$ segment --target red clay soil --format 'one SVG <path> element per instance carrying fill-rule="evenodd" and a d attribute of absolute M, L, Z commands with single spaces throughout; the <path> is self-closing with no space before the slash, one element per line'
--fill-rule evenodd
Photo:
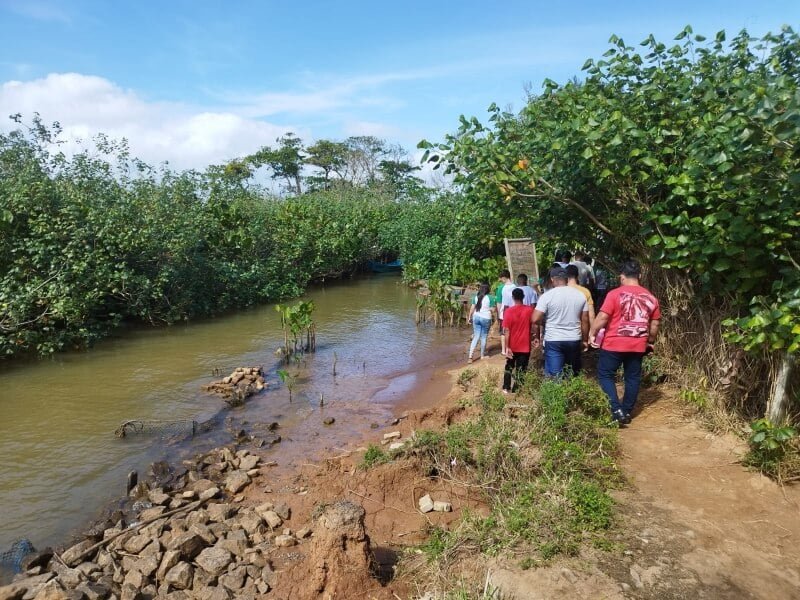
<path fill-rule="evenodd" d="M 748 471 L 737 462 L 745 447 L 735 436 L 710 434 L 687 418 L 675 395 L 656 387 L 643 392 L 643 408 L 632 424 L 621 432 L 622 466 L 631 485 L 616 495 L 620 517 L 611 536 L 618 543 L 616 551 L 588 551 L 581 557 L 557 560 L 543 568 L 520 570 L 520 559 L 487 561 L 478 556 L 464 565 L 476 580 L 487 581 L 502 592 L 502 598 L 619 598 L 800 599 L 800 488 L 782 488 L 763 476 Z M 406 440 L 415 429 L 437 429 L 469 415 L 459 402 L 465 392 L 455 383 L 458 368 L 432 382 L 439 395 L 425 394 L 396 426 L 388 426 L 335 457 L 303 465 L 298 472 L 262 476 L 248 491 L 245 503 L 286 502 L 294 513 L 287 525 L 296 531 L 307 525 L 316 531 L 311 541 L 280 550 L 273 558 L 278 577 L 270 598 L 308 598 L 412 599 L 427 591 L 422 583 L 395 577 L 393 568 L 403 550 L 423 542 L 430 525 L 446 527 L 460 518 L 465 507 L 480 513 L 487 509 L 476 492 L 429 476 L 406 460 L 367 469 L 359 468 L 367 443 L 379 444 L 385 432 L 398 430 Z M 347 499 L 364 507 L 366 534 L 375 559 L 372 569 L 327 565 L 314 544 L 320 525 L 314 517 L 315 507 Z M 453 512 L 421 514 L 416 501 L 424 494 L 452 503 Z M 501 356 L 470 365 L 481 370 L 502 368 Z M 350 541 L 342 540 L 342 551 L 360 553 Z M 309 584 L 323 569 L 325 585 Z M 446 383 L 454 388 L 446 396 L 439 393 Z"/>

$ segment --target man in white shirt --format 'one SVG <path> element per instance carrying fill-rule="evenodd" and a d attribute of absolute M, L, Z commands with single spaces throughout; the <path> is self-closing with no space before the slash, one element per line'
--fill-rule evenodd
<path fill-rule="evenodd" d="M 588 304 L 584 295 L 578 290 L 567 285 L 568 280 L 566 270 L 558 267 L 551 269 L 549 275 L 554 286 L 539 298 L 533 316 L 534 332 L 541 331 L 541 321 L 545 321 L 544 347 L 545 375 L 552 377 L 560 376 L 566 367 L 570 367 L 574 375 L 581 371 L 581 353 L 587 346 L 589 329 Z M 534 346 L 538 345 L 538 340 L 534 339 Z"/>
<path fill-rule="evenodd" d="M 519 274 L 517 277 L 517 287 L 523 290 L 524 296 L 523 301 L 523 305 L 531 306 L 535 306 L 538 300 L 538 294 L 532 287 L 528 285 L 528 276 L 525 274 Z"/>
<path fill-rule="evenodd" d="M 578 268 L 578 274 L 577 283 L 582 286 L 590 290 L 594 289 L 594 273 L 592 268 L 585 260 L 587 257 L 585 253 L 581 251 L 576 251 L 574 260 L 570 264 Z"/>

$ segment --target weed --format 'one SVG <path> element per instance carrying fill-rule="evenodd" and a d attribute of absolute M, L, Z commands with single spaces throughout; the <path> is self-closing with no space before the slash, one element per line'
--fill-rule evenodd
<path fill-rule="evenodd" d="M 462 388 L 465 392 L 467 390 L 471 381 L 476 377 L 478 373 L 476 369 L 470 368 L 466 368 L 460 372 L 458 377 L 457 382 Z"/>
<path fill-rule="evenodd" d="M 704 410 L 709 404 L 709 399 L 707 394 L 701 390 L 695 389 L 685 389 L 680 392 L 680 399 L 700 410 Z"/>
<path fill-rule="evenodd" d="M 749 450 L 743 461 L 747 465 L 757 468 L 763 473 L 780 481 L 796 478 L 800 473 L 800 452 L 795 444 L 798 439 L 796 429 L 788 425 L 779 426 L 764 418 L 751 423 L 750 427 L 752 432 L 749 438 Z"/>
<path fill-rule="evenodd" d="M 366 469 L 388 462 L 390 458 L 378 445 L 370 444 L 364 455 L 362 463 L 362 467 Z"/>

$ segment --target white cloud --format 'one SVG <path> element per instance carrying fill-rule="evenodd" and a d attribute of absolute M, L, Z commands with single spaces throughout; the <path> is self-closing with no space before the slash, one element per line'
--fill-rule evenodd
<path fill-rule="evenodd" d="M 177 168 L 199 168 L 253 152 L 262 146 L 274 144 L 275 139 L 290 129 L 224 110 L 210 111 L 176 103 L 150 102 L 104 78 L 74 73 L 63 73 L 29 81 L 9 81 L 0 85 L 0 117 L 21 112 L 28 121 L 34 112 L 40 113 L 45 122 L 59 121 L 63 127 L 64 137 L 73 147 L 77 140 L 85 140 L 102 132 L 113 139 L 127 138 L 134 155 L 150 163 L 168 161 Z M 8 130 L 14 123 L 0 120 L 0 128 Z"/>

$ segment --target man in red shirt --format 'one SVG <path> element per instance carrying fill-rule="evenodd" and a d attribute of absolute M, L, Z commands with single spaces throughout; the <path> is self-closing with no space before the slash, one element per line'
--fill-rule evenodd
<path fill-rule="evenodd" d="M 506 356 L 506 363 L 503 382 L 503 393 L 509 393 L 512 389 L 512 376 L 515 383 L 514 387 L 518 386 L 523 372 L 527 369 L 531 350 L 533 306 L 523 305 L 524 291 L 520 288 L 515 288 L 512 292 L 513 305 L 505 309 L 503 319 L 503 335 L 505 340 Z"/>
<path fill-rule="evenodd" d="M 599 331 L 606 329 L 601 343 L 597 369 L 599 385 L 609 398 L 612 419 L 622 425 L 630 423 L 641 381 L 642 359 L 655 341 L 659 329 L 661 314 L 659 303 L 652 293 L 639 284 L 640 266 L 636 260 L 629 260 L 622 263 L 620 277 L 621 286 L 608 293 L 590 331 L 589 344 L 597 347 L 595 340 Z M 624 395 L 621 403 L 618 397 L 615 382 L 616 373 L 621 365 L 624 371 Z"/>

